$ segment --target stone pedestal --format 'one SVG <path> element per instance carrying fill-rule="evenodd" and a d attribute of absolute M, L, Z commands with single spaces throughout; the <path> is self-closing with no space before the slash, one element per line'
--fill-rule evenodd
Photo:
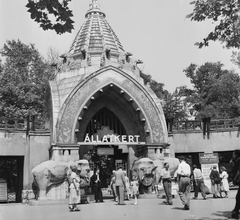
<path fill-rule="evenodd" d="M 153 160 L 158 159 L 163 159 L 165 157 L 169 157 L 170 152 L 169 148 L 169 144 L 165 143 L 163 144 L 158 144 L 160 145 L 155 144 L 151 144 L 140 146 L 137 147 L 138 151 L 139 158 L 140 157 L 147 157 Z"/>
<path fill-rule="evenodd" d="M 52 145 L 50 149 L 50 159 L 56 161 L 61 161 L 66 162 L 79 160 L 79 145 L 73 144 L 59 144 L 55 145 Z"/>

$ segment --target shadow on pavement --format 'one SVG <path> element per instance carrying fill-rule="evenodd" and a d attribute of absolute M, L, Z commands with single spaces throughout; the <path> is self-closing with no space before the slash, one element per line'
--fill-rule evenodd
<path fill-rule="evenodd" d="M 218 216 L 229 218 L 231 218 L 231 211 L 216 211 L 218 212 L 213 213 L 213 215 Z"/>
<path fill-rule="evenodd" d="M 182 210 L 183 212 L 183 207 L 175 207 L 171 209 L 179 210 Z"/>

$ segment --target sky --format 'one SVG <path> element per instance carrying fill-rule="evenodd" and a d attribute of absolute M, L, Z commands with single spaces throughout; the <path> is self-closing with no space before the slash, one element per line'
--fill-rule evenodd
<path fill-rule="evenodd" d="M 200 41 L 214 28 L 214 24 L 210 21 L 198 23 L 184 17 L 192 12 L 193 6 L 189 4 L 192 0 L 153 0 L 149 1 L 143 0 L 98 0 L 102 10 L 106 15 L 106 19 L 118 37 L 125 51 L 133 53 L 133 58 L 142 60 L 144 63 L 138 67 L 146 74 L 150 74 L 154 80 L 160 83 L 164 83 L 164 89 L 173 92 L 177 87 L 185 85 L 189 88 L 191 88 L 190 80 L 186 77 L 184 71 L 192 62 L 200 66 L 207 62 L 215 62 L 219 61 L 224 64 L 224 68 L 230 70 L 234 69 L 238 74 L 240 70 L 230 61 L 232 50 L 225 49 L 222 44 L 215 42 L 211 42 L 209 46 L 201 49 L 194 45 L 195 42 Z M 26 44 L 33 43 L 40 53 L 47 59 L 47 53 L 50 47 L 62 54 L 68 51 L 78 31 L 85 20 L 85 15 L 92 0 L 71 0 L 69 7 L 73 11 L 74 29 L 71 33 L 66 33 L 62 35 L 57 35 L 53 30 L 43 31 L 38 24 L 31 19 L 26 7 L 28 0 L 0 0 L 0 49 L 9 40 L 19 40 Z"/>

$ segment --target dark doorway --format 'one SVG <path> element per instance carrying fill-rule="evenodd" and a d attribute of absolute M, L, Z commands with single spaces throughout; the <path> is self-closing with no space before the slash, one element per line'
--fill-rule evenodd
<path fill-rule="evenodd" d="M 23 168 L 24 156 L 0 156 L 0 178 L 6 180 L 7 184 L 8 198 L 8 202 L 21 202 L 21 196 L 23 188 Z"/>
<path fill-rule="evenodd" d="M 99 168 L 102 180 L 102 187 L 108 187 L 111 181 L 112 173 L 112 171 L 117 169 L 118 164 L 124 165 L 123 166 L 124 170 L 127 170 L 127 163 L 128 153 L 122 153 L 122 149 L 119 149 L 119 146 L 114 145 L 108 146 L 110 145 L 103 145 L 101 146 L 94 146 L 94 149 L 91 150 L 91 161 L 93 164 L 93 169 Z M 112 154 L 99 154 L 101 148 L 102 149 L 106 150 L 107 149 L 112 149 Z"/>

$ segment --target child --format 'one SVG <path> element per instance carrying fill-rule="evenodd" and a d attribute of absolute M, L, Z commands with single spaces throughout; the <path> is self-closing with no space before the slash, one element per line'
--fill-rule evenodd
<path fill-rule="evenodd" d="M 138 204 L 137 203 L 137 196 L 139 193 L 139 189 L 138 191 L 139 185 L 137 177 L 133 176 L 133 178 L 131 182 L 132 189 L 133 195 L 135 202 L 134 200 L 134 205 Z"/>

